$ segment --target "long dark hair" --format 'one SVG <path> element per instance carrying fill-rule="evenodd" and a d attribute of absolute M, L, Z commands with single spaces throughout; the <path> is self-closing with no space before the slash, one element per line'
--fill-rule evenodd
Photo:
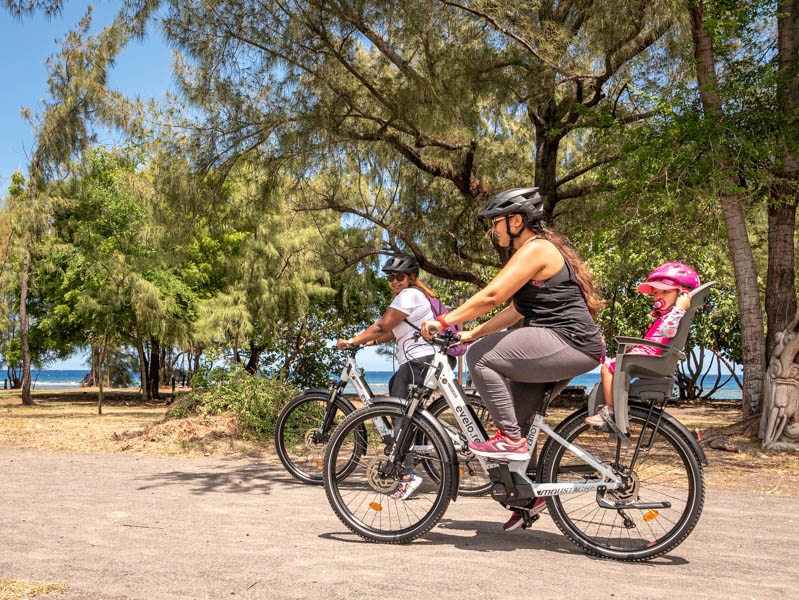
<path fill-rule="evenodd" d="M 529 223 L 525 220 L 525 224 L 539 236 L 545 239 L 553 244 L 572 268 L 583 295 L 590 314 L 594 320 L 605 305 L 597 290 L 597 278 L 586 266 L 577 253 L 563 237 L 562 235 L 548 227 L 545 228 L 540 220 Z"/>

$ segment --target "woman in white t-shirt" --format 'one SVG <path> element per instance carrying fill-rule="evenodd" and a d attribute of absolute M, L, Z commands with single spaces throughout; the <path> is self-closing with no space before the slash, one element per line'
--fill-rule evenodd
<path fill-rule="evenodd" d="M 432 359 L 435 349 L 423 339 L 414 340 L 412 336 L 420 330 L 421 325 L 424 321 L 434 319 L 429 298 L 436 295 L 418 278 L 419 266 L 414 256 L 402 254 L 389 259 L 381 270 L 386 273 L 394 297 L 389 307 L 376 323 L 370 326 L 363 332 L 347 340 L 339 339 L 336 346 L 340 349 L 344 349 L 349 345 L 363 345 L 368 342 L 381 343 L 396 340 L 399 367 L 389 382 L 389 395 L 406 398 L 409 384 L 421 382 L 425 368 L 424 363 Z"/>
<path fill-rule="evenodd" d="M 351 345 L 363 345 L 369 342 L 381 344 L 396 339 L 399 367 L 389 381 L 389 392 L 391 396 L 407 398 L 409 385 L 422 383 L 426 366 L 433 358 L 436 349 L 422 338 L 414 340 L 412 336 L 419 331 L 422 323 L 434 319 L 429 298 L 435 296 L 434 292 L 418 279 L 419 267 L 414 256 L 402 254 L 389 259 L 383 267 L 394 296 L 390 306 L 377 322 L 370 326 L 363 332 L 347 340 L 341 338 L 337 342 L 337 347 L 342 350 Z M 413 454 L 409 454 L 411 462 L 402 478 L 394 497 L 405 500 L 423 481 L 412 470 Z"/>

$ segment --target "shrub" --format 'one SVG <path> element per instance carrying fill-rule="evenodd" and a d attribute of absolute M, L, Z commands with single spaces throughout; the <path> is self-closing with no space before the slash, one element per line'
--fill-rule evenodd
<path fill-rule="evenodd" d="M 192 381 L 193 392 L 185 410 L 195 408 L 201 414 L 214 415 L 233 410 L 240 427 L 247 437 L 258 440 L 264 440 L 274 436 L 275 421 L 281 408 L 289 399 L 298 394 L 299 390 L 281 381 L 247 373 L 240 365 L 234 365 L 231 369 L 216 367 L 200 371 Z"/>

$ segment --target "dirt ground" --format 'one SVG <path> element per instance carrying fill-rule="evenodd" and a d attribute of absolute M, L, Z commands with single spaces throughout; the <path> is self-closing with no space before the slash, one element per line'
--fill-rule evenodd
<path fill-rule="evenodd" d="M 22 407 L 13 394 L 0 395 L 0 600 L 40 597 L 62 600 L 110 600 L 176 598 L 381 598 L 399 595 L 456 598 L 495 593 L 500 580 L 503 595 L 587 598 L 605 597 L 664 598 L 690 591 L 693 598 L 795 598 L 795 565 L 799 560 L 799 457 L 788 453 L 764 454 L 753 441 L 737 440 L 741 453 L 706 448 L 708 493 L 699 526 L 684 543 L 666 556 L 639 566 L 591 559 L 570 543 L 546 515 L 530 531 L 502 532 L 505 510 L 487 498 L 459 498 L 429 535 L 405 547 L 369 544 L 349 533 L 334 515 L 321 488 L 299 485 L 286 475 L 270 447 L 235 439 L 236 425 L 231 415 L 163 422 L 166 405 L 143 406 L 131 390 L 111 393 L 101 417 L 91 396 L 82 392 L 37 394 L 35 407 Z M 734 406 L 713 404 L 669 410 L 691 429 L 698 428 L 711 435 L 738 420 Z M 571 411 L 565 407 L 552 412 L 553 422 Z"/>
<path fill-rule="evenodd" d="M 114 390 L 107 393 L 102 416 L 96 414 L 96 389 L 39 392 L 34 393 L 36 406 L 22 407 L 17 393 L 0 392 L 0 446 L 95 453 L 102 452 L 120 452 L 198 457 L 247 457 L 276 460 L 272 444 L 262 445 L 240 439 L 234 417 L 229 415 L 163 421 L 168 408 L 166 403 L 143 405 L 136 390 Z M 733 434 L 732 438 L 739 451 L 733 452 L 711 448 L 708 443 L 715 433 L 740 420 L 740 411 L 732 402 L 711 402 L 696 406 L 669 407 L 668 411 L 690 429 L 699 429 L 704 435 L 703 447 L 710 463 L 705 470 L 709 489 L 747 491 L 768 494 L 785 494 L 799 496 L 799 455 L 785 452 L 764 453 L 755 441 Z M 578 406 L 574 403 L 552 410 L 547 420 L 555 424 Z M 169 389 L 162 392 L 167 397 Z"/>
<path fill-rule="evenodd" d="M 690 537 L 664 557 L 642 564 L 618 563 L 590 558 L 567 540 L 545 513 L 531 530 L 501 531 L 507 512 L 489 498 L 458 498 L 431 532 L 407 546 L 370 544 L 350 533 L 332 513 L 322 487 L 299 485 L 273 462 L 250 458 L 156 456 L 130 453 L 100 454 L 0 448 L 0 577 L 65 586 L 67 591 L 45 595 L 47 600 L 172 600 L 238 598 L 278 599 L 337 598 L 480 598 L 498 594 L 513 598 L 567 598 L 578 600 L 606 598 L 662 599 L 689 595 L 693 599 L 795 599 L 796 565 L 799 561 L 799 497 L 711 490 L 707 494 L 701 519 Z"/>

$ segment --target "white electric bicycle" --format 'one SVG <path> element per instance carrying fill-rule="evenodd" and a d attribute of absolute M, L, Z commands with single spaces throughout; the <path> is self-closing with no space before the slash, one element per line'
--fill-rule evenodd
<path fill-rule="evenodd" d="M 543 420 L 555 385 L 551 385 L 531 424 L 526 443 L 534 458 L 540 431 L 548 434 L 537 461 L 497 461 L 475 457 L 490 475 L 492 499 L 523 513 L 526 528 L 539 516 L 528 513 L 536 498 L 545 496 L 549 513 L 562 532 L 573 542 L 591 554 L 624 561 L 648 560 L 672 550 L 690 534 L 700 518 L 705 492 L 702 451 L 693 435 L 659 405 L 630 402 L 628 430 L 601 430 L 585 424 L 586 409 L 577 410 L 553 429 Z M 446 331 L 429 340 L 438 350 L 426 373 L 424 384 L 413 389 L 409 400 L 391 398 L 348 414 L 334 431 L 327 446 L 323 475 L 327 497 L 335 513 L 350 530 L 368 540 L 384 543 L 406 543 L 425 534 L 441 519 L 450 501 L 456 499 L 460 474 L 460 459 L 449 432 L 421 403 L 421 398 L 432 390 L 440 390 L 465 439 L 484 442 L 488 436 L 447 362 L 445 351 L 459 341 Z M 408 454 L 438 476 L 425 479 L 408 500 L 393 498 Z M 393 423 L 391 430 L 381 431 L 374 423 Z"/>
<path fill-rule="evenodd" d="M 278 416 L 275 431 L 275 447 L 282 464 L 294 478 L 303 483 L 321 485 L 324 454 L 332 432 L 346 416 L 356 411 L 356 406 L 343 394 L 347 384 L 351 383 L 361 404 L 366 408 L 382 401 L 383 397 L 375 397 L 355 359 L 362 346 L 351 346 L 346 351 L 349 355 L 338 381 L 331 381 L 328 389 L 320 388 L 308 389 L 287 403 Z M 457 426 L 455 416 L 444 398 L 428 393 L 422 399 L 423 404 L 428 403 L 427 411 L 439 421 L 459 454 L 460 482 L 458 493 L 465 496 L 478 496 L 487 494 L 491 487 L 490 479 L 475 455 L 468 450 L 468 441 Z M 475 391 L 468 390 L 466 394 L 475 412 L 475 418 L 493 432 L 490 414 Z M 391 435 L 392 428 L 389 420 L 377 418 L 370 426 L 382 436 Z M 346 476 L 359 462 L 357 453 L 364 449 L 353 447 L 351 460 L 341 466 L 338 476 Z M 439 474 L 432 463 L 420 459 L 415 462 L 427 471 L 427 479 L 434 480 Z M 421 436 L 417 442 L 420 450 L 427 442 Z"/>

